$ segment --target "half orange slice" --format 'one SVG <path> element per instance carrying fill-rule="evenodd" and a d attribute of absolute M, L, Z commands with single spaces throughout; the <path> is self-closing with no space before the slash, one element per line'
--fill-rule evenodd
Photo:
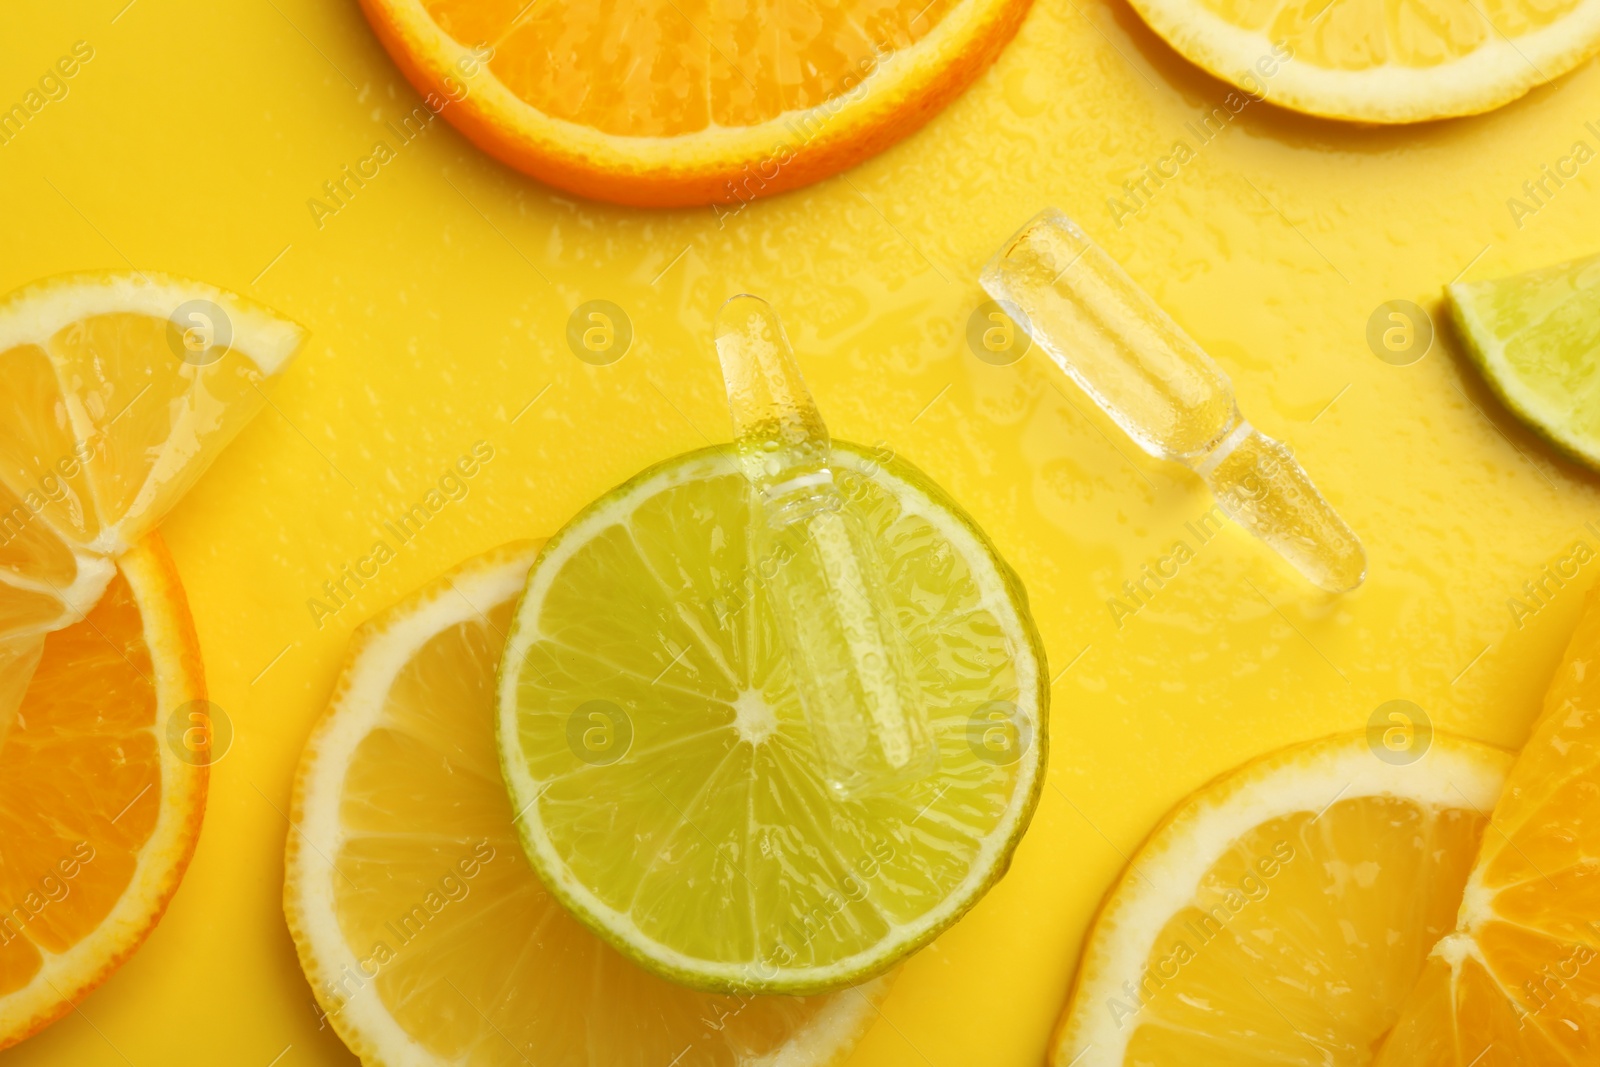
<path fill-rule="evenodd" d="M 0 753 L 0 1048 L 9 1047 L 57 1019 L 116 969 L 149 935 L 174 893 L 192 854 L 201 824 L 208 779 L 205 753 L 167 742 L 168 727 L 177 721 L 176 737 L 190 729 L 190 713 L 205 714 L 205 690 L 197 642 L 183 591 L 160 536 L 154 534 L 120 558 L 103 596 L 83 620 L 45 636 L 41 657 Z"/>

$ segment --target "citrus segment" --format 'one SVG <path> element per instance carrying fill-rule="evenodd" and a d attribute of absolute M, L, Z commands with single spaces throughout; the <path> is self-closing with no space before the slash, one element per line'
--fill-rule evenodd
<path fill-rule="evenodd" d="M 43 650 L 44 638 L 38 634 L 0 639 L 0 747 L 4 744 L 5 738 L 24 697 Z"/>
<path fill-rule="evenodd" d="M 48 1024 L 109 975 L 150 933 L 176 888 L 199 833 L 207 782 L 207 770 L 181 758 L 164 738 L 166 723 L 182 706 L 205 695 L 195 636 L 182 589 L 159 537 L 153 534 L 122 557 L 104 595 L 82 621 L 49 633 L 0 755 L 0 1049 Z"/>
<path fill-rule="evenodd" d="M 1364 735 L 1336 737 L 1271 753 L 1218 779 L 1181 802 L 1142 845 L 1104 901 L 1086 941 L 1073 989 L 1051 1046 L 1051 1067 L 1363 1064 L 1395 1021 L 1437 938 L 1452 927 L 1472 858 L 1511 759 L 1498 749 L 1437 733 L 1419 760 L 1402 766 L 1377 758 Z"/>
<path fill-rule="evenodd" d="M 308 743 L 296 779 L 292 832 L 288 838 L 285 907 L 304 971 L 337 1033 L 370 1065 L 550 1065 L 579 1063 L 655 1067 L 674 1062 L 736 1067 L 827 1064 L 846 1054 L 874 1016 L 885 982 L 818 998 L 716 996 L 692 992 L 643 972 L 584 929 L 547 893 L 522 856 L 493 743 L 494 676 L 507 628 L 538 546 L 521 542 L 469 562 L 359 629 L 329 708 Z"/>
<path fill-rule="evenodd" d="M 1600 601 L 1591 590 L 1587 609 L 1546 698 L 1543 713 L 1511 772 L 1468 882 L 1456 929 L 1440 941 L 1428 962 L 1428 969 L 1382 1052 L 1381 1067 L 1442 1067 L 1475 1062 L 1479 1067 L 1557 1067 L 1600 1060 L 1600 887 L 1600 636 Z"/>
<path fill-rule="evenodd" d="M 121 311 L 91 315 L 56 333 L 48 346 L 82 413 L 77 426 L 87 429 L 92 445 L 85 469 L 98 512 L 121 540 L 146 528 L 203 473 L 209 462 L 266 401 L 256 387 L 268 374 L 252 356 L 230 346 L 189 363 L 187 347 L 175 352 L 168 338 L 174 327 L 167 318 L 144 311 Z M 280 343 L 297 345 L 299 337 L 285 332 Z"/>
<path fill-rule="evenodd" d="M 1315 115 L 1374 123 L 1408 123 L 1481 112 L 1500 106 L 1571 70 L 1600 48 L 1600 0 L 1511 0 L 1485 5 L 1472 0 L 1225 0 L 1132 0 L 1144 20 L 1185 57 L 1252 96 Z M 1242 109 L 1244 97 L 1234 94 L 1226 105 L 1232 113 Z"/>
<path fill-rule="evenodd" d="M 56 366 L 43 347 L 66 323 L 29 323 L 24 327 L 15 317 L 30 317 L 36 309 L 32 298 L 13 296 L 5 305 L 12 313 L 14 334 L 34 332 L 34 339 L 14 344 L 0 354 L 0 364 L 10 387 L 0 399 L 0 471 L 18 496 L 36 494 L 38 510 L 68 538 L 79 544 L 91 544 L 100 532 L 99 518 L 90 493 L 81 460 L 89 451 L 83 427 L 74 424 L 73 412 Z M 47 530 L 33 533 L 43 537 Z"/>
<path fill-rule="evenodd" d="M 590 927 L 653 970 L 696 987 L 723 991 L 816 992 L 878 974 L 952 923 L 1001 876 L 1036 804 L 1044 764 L 1047 693 L 1043 653 L 1019 582 L 970 520 L 914 467 L 835 442 L 833 458 L 840 485 L 856 498 L 882 559 L 939 747 L 939 772 L 900 792 L 838 802 L 824 782 L 749 540 L 750 488 L 731 454 L 714 448 L 669 460 L 593 503 L 550 540 L 529 578 L 500 671 L 498 737 L 525 848 L 546 884 Z"/>
<path fill-rule="evenodd" d="M 1030 0 L 845 0 L 835 3 L 649 1 L 620 8 L 568 0 L 528 4 L 507 0 L 363 0 L 363 7 L 382 42 L 434 111 L 459 127 L 485 151 L 541 179 L 582 195 L 651 206 L 732 202 L 793 188 L 836 173 L 913 132 L 977 77 L 1016 31 Z"/>
<path fill-rule="evenodd" d="M 1593 468 L 1600 468 L 1600 370 L 1594 355 L 1600 351 L 1600 259 L 1599 255 L 1500 279 L 1452 284 L 1448 289 L 1453 320 L 1469 352 L 1491 386 L 1511 410 L 1564 452 Z"/>

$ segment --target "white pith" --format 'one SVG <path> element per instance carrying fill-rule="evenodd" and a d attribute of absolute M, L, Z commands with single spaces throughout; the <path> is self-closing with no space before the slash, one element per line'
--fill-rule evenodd
<path fill-rule="evenodd" d="M 126 312 L 166 319 L 185 301 L 207 299 L 224 309 L 232 324 L 234 348 L 251 359 L 266 376 L 275 375 L 304 339 L 305 329 L 228 291 L 199 282 L 146 272 L 79 276 L 46 281 L 17 292 L 0 304 L 0 352 L 25 344 L 44 345 L 49 338 L 67 326 L 93 315 Z"/>
<path fill-rule="evenodd" d="M 79 549 L 72 549 L 77 569 L 72 582 L 63 588 L 45 580 L 7 570 L 0 570 L 0 588 L 7 586 L 52 597 L 61 603 L 60 614 L 54 619 L 16 633 L 41 635 L 81 621 L 101 598 L 116 570 L 115 562 L 111 556 Z M 41 513 L 39 521 L 47 521 Z"/>
<path fill-rule="evenodd" d="M 776 714 L 759 690 L 752 689 L 741 692 L 734 702 L 735 717 L 734 726 L 741 740 L 754 745 L 763 743 L 778 728 Z"/>

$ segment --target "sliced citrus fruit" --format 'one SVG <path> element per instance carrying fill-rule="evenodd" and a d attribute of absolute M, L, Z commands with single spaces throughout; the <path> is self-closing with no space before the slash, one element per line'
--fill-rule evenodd
<path fill-rule="evenodd" d="M 1456 929 L 1438 943 L 1377 1063 L 1385 1067 L 1560 1067 L 1600 1062 L 1600 596 L 1592 589 L 1586 611 L 1545 700 L 1544 711 L 1509 776 L 1467 884 Z"/>
<path fill-rule="evenodd" d="M 1434 0 L 1426 5 L 1365 0 L 1131 0 L 1148 24 L 1186 58 L 1255 98 L 1323 117 L 1378 123 L 1408 123 L 1483 112 L 1502 105 L 1567 72 L 1600 49 L 1600 0 L 1508 0 L 1490 5 L 1471 0 Z M 1215 117 L 1224 123 L 1250 103 L 1244 95 L 1233 95 Z"/>
<path fill-rule="evenodd" d="M 1364 734 L 1336 737 L 1285 749 L 1255 760 L 1201 788 L 1177 806 L 1142 845 L 1104 901 L 1088 936 L 1067 1006 L 1050 1046 L 1051 1067 L 1176 1067 L 1365 1064 L 1394 1021 L 1432 946 L 1453 924 L 1471 861 L 1512 759 L 1501 750 L 1434 732 L 1431 744 L 1415 762 L 1401 765 L 1378 758 Z"/>
<path fill-rule="evenodd" d="M 158 534 L 152 534 L 120 558 L 103 596 L 83 620 L 46 635 L 36 670 L 0 754 L 0 1048 L 11 1046 L 65 1013 L 141 944 L 164 911 L 192 854 L 201 823 L 207 784 L 206 766 L 166 740 L 169 724 L 205 694 L 197 643 L 182 588 Z"/>
<path fill-rule="evenodd" d="M 1510 409 L 1554 445 L 1581 463 L 1600 470 L 1600 313 L 1600 259 L 1599 255 L 1496 280 L 1452 284 L 1448 290 L 1453 320 L 1466 348 L 1492 387 Z"/>
<path fill-rule="evenodd" d="M 207 779 L 208 709 L 182 707 L 205 697 L 192 625 L 176 574 L 151 529 L 264 402 L 258 384 L 278 373 L 304 338 L 300 327 L 235 295 L 204 284 L 140 272 L 72 275 L 36 283 L 0 301 L 0 578 L 0 909 L 0 1008 L 0 1047 L 16 1042 L 51 1021 L 117 967 L 148 935 L 178 883 L 198 835 Z M 162 732 L 175 722 L 178 736 L 199 745 L 163 744 Z"/>
<path fill-rule="evenodd" d="M 358 629 L 328 709 L 308 741 L 296 779 L 286 870 L 285 909 L 303 968 L 334 1029 L 366 1064 L 391 1066 L 604 1064 L 608 1067 L 662 1067 L 670 1063 L 744 1067 L 831 1064 L 850 1050 L 875 1014 L 887 980 L 817 998 L 719 996 L 693 992 L 642 971 L 574 921 L 546 891 L 521 854 L 494 744 L 494 678 L 506 631 L 538 545 L 523 541 L 471 560 Z"/>
<path fill-rule="evenodd" d="M 903 462 L 836 443 L 832 456 L 841 486 L 857 500 L 886 568 L 889 590 L 913 653 L 939 750 L 939 772 L 899 792 L 839 802 L 825 784 L 749 543 L 750 489 L 731 453 L 713 448 L 674 458 L 634 478 L 585 509 L 549 541 L 529 577 L 499 674 L 499 742 L 524 848 L 550 890 L 602 937 L 659 974 L 711 990 L 804 993 L 833 989 L 880 973 L 955 921 L 1002 875 L 1033 811 L 1042 782 L 1048 690 L 1043 655 L 1020 582 L 969 518 L 922 474 Z"/>
<path fill-rule="evenodd" d="M 381 41 L 428 103 L 407 120 L 419 129 L 439 113 L 490 154 L 542 180 L 581 195 L 646 206 L 734 203 L 807 184 L 845 169 L 918 129 L 986 69 L 1019 26 L 1031 0 L 837 0 L 831 3 L 645 2 L 614 7 L 577 0 L 361 0 Z"/>
<path fill-rule="evenodd" d="M 0 639 L 47 632 L 80 618 L 97 600 L 114 570 L 111 560 L 151 528 L 265 402 L 257 385 L 277 374 L 305 337 L 301 327 L 245 299 L 203 283 L 146 273 L 66 275 L 24 287 L 0 302 L 0 478 Z"/>

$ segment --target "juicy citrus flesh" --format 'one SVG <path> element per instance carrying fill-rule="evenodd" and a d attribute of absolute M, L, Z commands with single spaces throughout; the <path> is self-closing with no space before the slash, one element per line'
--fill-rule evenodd
<path fill-rule="evenodd" d="M 0 640 L 0 746 L 2 746 L 23 700 L 43 651 L 44 635 L 29 634 Z"/>
<path fill-rule="evenodd" d="M 1414 122 L 1479 112 L 1497 107 L 1572 69 L 1600 48 L 1600 4 L 1592 0 L 1505 0 L 1487 5 L 1473 0 L 1432 0 L 1425 4 L 1393 0 L 1135 0 L 1135 6 L 1152 27 L 1188 58 L 1255 97 L 1314 114 L 1370 122 Z"/>
<path fill-rule="evenodd" d="M 1457 929 L 1438 944 L 1379 1062 L 1383 1067 L 1466 1067 L 1555 1067 L 1600 1061 L 1600 759 L 1600 613 L 1594 592 L 1546 698 L 1543 713 L 1511 772 L 1468 883 Z"/>
<path fill-rule="evenodd" d="M 961 916 L 1001 874 L 1036 804 L 1046 749 L 1044 658 L 1019 584 L 974 526 L 912 467 L 835 443 L 835 474 L 858 503 L 887 569 L 889 591 L 912 651 L 939 752 L 938 772 L 898 792 L 839 802 L 825 786 L 747 535 L 751 520 L 749 488 L 731 453 L 710 449 L 666 462 L 591 505 L 549 542 L 530 577 L 501 669 L 499 737 L 524 846 L 545 881 L 591 928 L 655 971 L 696 987 L 728 991 L 815 992 L 878 974 Z"/>
<path fill-rule="evenodd" d="M 494 744 L 494 677 L 512 612 L 538 545 L 522 542 L 472 560 L 362 629 L 330 706 L 307 747 L 297 779 L 285 894 L 286 909 L 305 972 L 336 1030 L 367 1064 L 597 1064 L 656 1067 L 675 1062 L 709 1065 L 822 1064 L 848 1052 L 874 1015 L 885 982 L 815 998 L 721 996 L 694 992 L 646 973 L 577 923 L 544 888 L 521 854 Z"/>
<path fill-rule="evenodd" d="M 1180 804 L 1135 855 L 1096 919 L 1051 1051 L 1052 1067 L 1114 1064 L 1143 1067 L 1274 1064 L 1365 1065 L 1396 1020 L 1435 943 L 1453 927 L 1471 862 L 1511 758 L 1497 749 L 1435 733 L 1431 747 L 1418 762 L 1400 767 L 1377 759 L 1363 735 L 1330 738 L 1263 757 L 1206 786 Z"/>
<path fill-rule="evenodd" d="M 388 50 L 435 110 L 496 157 L 554 184 L 587 196 L 652 207 L 740 201 L 794 187 L 837 172 L 915 131 L 984 70 L 1019 27 L 1031 0 L 849 0 L 815 3 L 656 0 L 621 6 L 550 0 L 531 5 L 515 0 L 363 0 L 363 8 Z"/>
<path fill-rule="evenodd" d="M 0 1048 L 15 1043 L 67 1011 L 139 946 L 162 914 L 189 860 L 199 831 L 207 780 L 206 767 L 183 761 L 165 741 L 166 721 L 185 704 L 205 697 L 192 623 L 171 562 L 155 534 L 124 556 L 104 595 L 83 620 L 49 634 L 13 724 L 0 747 L 0 961 Z"/>
<path fill-rule="evenodd" d="M 1577 460 L 1600 469 L 1600 370 L 1595 357 L 1600 351 L 1600 259 L 1598 255 L 1501 279 L 1453 284 L 1449 289 L 1452 316 L 1468 350 L 1494 389 L 1515 413 Z"/>
<path fill-rule="evenodd" d="M 157 275 L 108 273 L 57 278 L 17 291 L 0 305 L 0 439 L 0 641 L 41 634 L 75 621 L 95 602 L 113 573 L 111 559 L 144 536 L 266 401 L 258 386 L 278 372 L 304 337 L 299 327 L 230 293 L 199 283 Z"/>
<path fill-rule="evenodd" d="M 751 126 L 826 103 L 855 87 L 861 72 L 875 67 L 879 53 L 903 50 L 925 37 L 960 0 L 854 0 L 842 3 L 676 3 L 658 0 L 617 7 L 578 0 L 543 0 L 518 21 L 521 0 L 487 4 L 470 0 L 424 0 L 429 16 L 460 43 L 497 42 L 488 67 L 513 94 L 545 115 L 620 136 L 671 137 L 718 127 Z"/>

